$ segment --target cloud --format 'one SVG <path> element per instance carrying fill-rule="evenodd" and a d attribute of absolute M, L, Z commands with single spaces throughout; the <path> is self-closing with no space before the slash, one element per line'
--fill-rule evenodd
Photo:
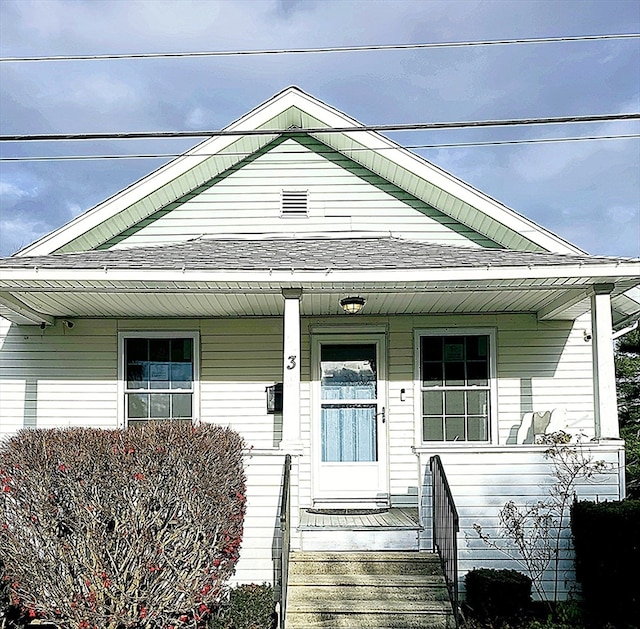
<path fill-rule="evenodd" d="M 185 121 L 188 128 L 193 129 L 201 129 L 205 128 L 212 118 L 212 113 L 202 107 L 196 107 L 187 112 L 186 121 Z"/>
<path fill-rule="evenodd" d="M 11 204 L 24 198 L 32 198 L 38 195 L 37 188 L 25 189 L 14 183 L 6 181 L 0 181 L 0 202 L 4 208 L 10 207 Z"/>
<path fill-rule="evenodd" d="M 424 122 L 638 111 L 640 60 L 634 40 L 517 46 L 332 54 L 12 64 L 0 65 L 0 104 L 2 133 L 81 132 L 221 128 L 292 83 L 365 123 Z M 197 1 L 3 0 L 0 4 L 0 51 L 3 56 L 128 52 L 235 50 L 515 38 L 639 31 L 640 19 L 635 2 L 568 0 L 550 5 L 544 0 L 521 2 L 448 1 L 252 0 Z M 614 254 L 639 248 L 633 229 L 640 198 L 640 151 L 638 140 L 422 151 L 426 158 L 502 202 L 588 250 Z M 2 221 L 20 237 L 0 242 L 0 256 L 11 253 L 19 240 L 43 235 L 159 166 L 158 161 L 124 160 L 114 161 L 3 164 Z M 29 155 L 174 152 L 186 149 L 189 141 L 4 144 L 4 155 Z M 521 129 L 484 129 L 392 135 L 403 144 L 419 144 L 541 137 L 546 131 L 532 127 Z M 615 130 L 631 128 L 617 123 Z"/>
<path fill-rule="evenodd" d="M 7 218 L 0 216 L 0 247 L 5 251 L 4 255 L 14 252 L 34 241 L 46 232 L 48 226 L 41 221 L 25 219 L 21 217 Z"/>
<path fill-rule="evenodd" d="M 149 102 L 148 96 L 143 89 L 126 81 L 102 73 L 85 76 L 74 82 L 71 90 L 58 88 L 49 90 L 47 95 L 51 104 L 72 102 L 75 108 L 86 108 L 90 107 L 96 109 L 101 113 L 112 113 L 125 107 L 130 108 Z"/>

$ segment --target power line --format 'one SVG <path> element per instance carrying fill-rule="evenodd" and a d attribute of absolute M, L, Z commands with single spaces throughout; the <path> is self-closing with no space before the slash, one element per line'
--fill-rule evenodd
<path fill-rule="evenodd" d="M 185 154 L 181 153 L 116 154 L 90 155 L 25 156 L 15 157 L 0 157 L 0 162 L 58 161 L 116 160 L 121 159 L 160 159 L 182 157 L 212 157 L 220 155 L 229 156 L 249 156 L 248 152 L 225 152 L 224 154 L 212 153 Z M 640 138 L 640 134 L 627 134 L 623 135 L 589 136 L 572 137 L 493 141 L 458 143 L 418 145 L 407 145 L 402 148 L 417 150 L 448 148 L 458 148 L 513 145 L 547 143 L 558 143 L 584 141 L 630 139 Z M 371 150 L 363 147 L 349 149 L 349 153 Z M 307 151 L 288 150 L 285 154 L 306 154 Z M 394 150 L 394 147 L 377 149 L 377 151 Z M 313 151 L 319 154 L 329 153 L 329 151 Z"/>
<path fill-rule="evenodd" d="M 419 43 L 405 44 L 375 45 L 305 48 L 215 51 L 170 52 L 154 53 L 83 54 L 75 55 L 26 56 L 22 57 L 1 57 L 0 61 L 5 63 L 104 60 L 214 57 L 307 54 L 362 52 L 375 51 L 429 49 L 483 46 L 495 46 L 568 42 L 630 39 L 639 38 L 640 34 L 631 33 L 614 34 L 514 39 Z"/>
<path fill-rule="evenodd" d="M 454 122 L 420 123 L 376 125 L 366 125 L 339 127 L 300 128 L 294 127 L 286 129 L 252 129 L 193 131 L 131 132 L 113 133 L 39 134 L 0 135 L 0 141 L 20 142 L 33 141 L 142 139 L 205 137 L 251 136 L 276 135 L 292 136 L 304 134 L 346 133 L 390 131 L 408 131 L 489 127 L 597 122 L 604 122 L 640 119 L 640 113 L 624 113 L 620 114 L 607 114 L 521 119 L 493 120 Z"/>

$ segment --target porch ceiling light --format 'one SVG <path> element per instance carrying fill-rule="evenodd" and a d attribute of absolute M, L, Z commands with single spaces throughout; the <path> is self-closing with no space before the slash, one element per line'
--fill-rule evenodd
<path fill-rule="evenodd" d="M 364 306 L 366 302 L 365 298 L 359 297 L 347 297 L 340 300 L 340 305 L 346 314 L 356 314 L 360 312 Z"/>

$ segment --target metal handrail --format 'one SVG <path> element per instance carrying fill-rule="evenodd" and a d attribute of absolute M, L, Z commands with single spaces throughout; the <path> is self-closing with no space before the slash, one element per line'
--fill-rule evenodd
<path fill-rule="evenodd" d="M 290 545 L 290 486 L 291 464 L 291 455 L 286 453 L 284 463 L 280 507 L 280 529 L 282 537 L 282 542 L 280 562 L 280 598 L 279 602 L 280 612 L 280 629 L 284 629 L 286 612 Z"/>
<path fill-rule="evenodd" d="M 459 517 L 441 459 L 437 454 L 430 458 L 430 466 L 432 481 L 432 499 L 433 541 L 434 547 L 438 552 L 442 565 L 453 608 L 456 626 L 459 626 L 458 560 L 457 543 L 457 534 L 459 530 Z"/>

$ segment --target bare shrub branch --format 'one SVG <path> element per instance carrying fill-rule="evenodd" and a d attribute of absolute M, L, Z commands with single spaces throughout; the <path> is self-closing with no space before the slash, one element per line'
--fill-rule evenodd
<path fill-rule="evenodd" d="M 592 480 L 609 469 L 604 461 L 596 460 L 584 450 L 579 436 L 575 442 L 571 442 L 571 436 L 562 431 L 539 437 L 537 443 L 549 446 L 543 455 L 550 461 L 555 482 L 549 487 L 548 495 L 544 500 L 518 505 L 513 501 L 508 501 L 499 512 L 499 539 L 493 538 L 478 524 L 473 525 L 476 534 L 488 545 L 519 564 L 531 579 L 533 586 L 541 600 L 550 600 L 541 582 L 549 567 L 553 567 L 553 600 L 557 600 L 560 577 L 560 563 L 562 551 L 562 538 L 566 535 L 565 522 L 570 504 L 574 500 L 577 480 Z"/>
<path fill-rule="evenodd" d="M 0 450 L 0 555 L 11 589 L 12 602 L 62 627 L 74 629 L 148 629 L 196 627 L 218 601 L 238 559 L 245 509 L 245 480 L 241 456 L 242 440 L 234 431 L 206 424 L 198 427 L 176 422 L 158 422 L 123 431 L 85 429 L 21 431 Z"/>

